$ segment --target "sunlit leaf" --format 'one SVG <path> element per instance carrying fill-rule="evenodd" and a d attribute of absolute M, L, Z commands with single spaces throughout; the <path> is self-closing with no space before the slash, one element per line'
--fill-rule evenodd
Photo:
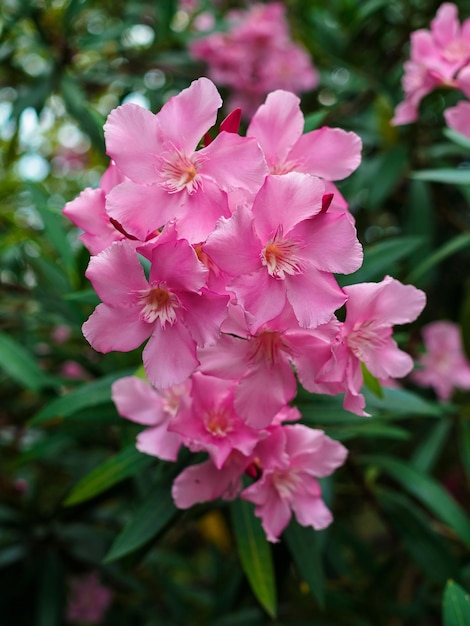
<path fill-rule="evenodd" d="M 322 562 L 321 550 L 316 531 L 311 527 L 306 527 L 299 525 L 295 519 L 292 519 L 289 525 L 283 534 L 293 559 L 303 580 L 308 584 L 310 592 L 316 599 L 320 606 L 324 606 L 324 595 L 325 577 Z"/>

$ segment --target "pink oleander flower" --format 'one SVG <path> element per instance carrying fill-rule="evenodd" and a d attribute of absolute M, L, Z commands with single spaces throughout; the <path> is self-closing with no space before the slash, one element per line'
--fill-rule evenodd
<path fill-rule="evenodd" d="M 347 297 L 339 287 L 332 273 L 351 273 L 361 266 L 363 250 L 357 239 L 355 228 L 345 213 L 329 213 L 322 210 L 323 184 L 317 177 L 291 172 L 282 176 L 269 175 L 254 201 L 251 212 L 248 207 L 240 206 L 229 220 L 222 218 L 202 248 L 214 262 L 233 279 L 227 288 L 234 296 L 249 318 L 251 332 L 256 332 L 262 325 L 278 316 L 288 301 L 299 324 L 302 328 L 313 328 L 330 320 L 336 310 L 343 305 Z"/>
<path fill-rule="evenodd" d="M 126 242 L 116 242 L 97 256 L 91 258 L 86 274 L 102 302 L 83 326 L 84 335 L 95 350 L 106 353 L 112 351 L 131 351 L 149 339 L 143 351 L 143 360 L 148 380 L 158 388 L 166 388 L 185 381 L 199 363 L 196 357 L 196 345 L 203 346 L 217 339 L 220 326 L 226 315 L 228 297 L 207 292 L 205 288 L 207 270 L 198 259 L 195 252 L 186 240 L 176 239 L 162 234 L 152 251 L 150 274 L 147 280 L 134 247 Z"/>
<path fill-rule="evenodd" d="M 237 411 L 250 426 L 258 429 L 267 427 L 282 408 L 295 397 L 297 390 L 296 379 L 293 366 L 299 379 L 308 388 L 309 382 L 331 357 L 331 345 L 338 331 L 338 322 L 334 320 L 313 330 L 300 328 L 291 308 L 286 306 L 283 312 L 274 319 L 261 326 L 256 333 L 250 333 L 247 323 L 233 324 L 228 330 L 226 321 L 223 326 L 229 334 L 223 334 L 216 344 L 198 351 L 198 357 L 201 363 L 198 369 L 204 373 L 228 379 L 236 379 L 235 394 L 235 407 Z"/>
<path fill-rule="evenodd" d="M 421 368 L 412 373 L 412 379 L 417 383 L 423 386 L 431 386 L 440 400 L 445 401 L 450 399 L 454 389 L 470 390 L 470 362 L 464 352 L 460 330 L 458 325 L 450 321 L 438 321 L 426 325 L 422 331 L 426 352 L 416 360 Z"/>
<path fill-rule="evenodd" d="M 454 130 L 465 136 L 470 138 L 470 102 L 464 101 L 460 101 L 456 106 L 448 108 L 444 113 L 447 125 Z"/>
<path fill-rule="evenodd" d="M 277 89 L 284 89 L 297 93 L 315 88 L 318 82 L 318 74 L 307 51 L 291 39 L 285 13 L 285 6 L 278 1 L 266 5 L 254 4 L 247 10 L 230 11 L 227 16 L 228 30 L 222 33 L 214 33 L 193 41 L 189 46 L 190 54 L 196 59 L 208 63 L 209 75 L 216 84 L 232 88 L 232 95 L 229 102 L 231 108 L 241 107 L 244 116 L 249 117 L 262 102 L 265 96 L 270 92 Z"/>
<path fill-rule="evenodd" d="M 146 241 L 167 223 L 175 219 L 178 234 L 193 243 L 204 241 L 220 217 L 230 215 L 227 193 L 238 189 L 255 194 L 263 182 L 266 172 L 266 164 L 256 141 L 231 132 L 221 132 L 207 147 L 197 150 L 199 142 L 214 124 L 222 101 L 214 84 L 206 78 L 200 78 L 165 104 L 157 115 L 134 104 L 124 104 L 111 112 L 105 125 L 106 150 L 129 180 L 113 188 L 106 198 L 106 212 L 127 233 L 140 241 Z"/>
<path fill-rule="evenodd" d="M 84 231 L 79 238 L 92 255 L 98 254 L 114 242 L 125 238 L 125 234 L 113 225 L 105 209 L 106 196 L 115 187 L 127 179 L 112 161 L 103 175 L 98 189 L 87 188 L 81 192 L 79 196 L 66 204 L 63 210 L 63 214 L 80 229 Z"/>
<path fill-rule="evenodd" d="M 183 439 L 177 434 L 168 430 L 168 426 L 189 394 L 191 386 L 190 380 L 163 390 L 156 390 L 143 380 L 134 376 L 129 376 L 115 381 L 112 386 L 112 398 L 118 412 L 121 416 L 139 424 L 149 426 L 138 435 L 136 446 L 139 451 L 168 461 L 176 461 Z"/>
<path fill-rule="evenodd" d="M 281 533 L 288 524 L 293 512 L 299 524 L 305 526 L 312 526 L 317 530 L 325 529 L 332 521 L 332 514 L 322 500 L 321 489 L 318 479 L 329 475 L 344 462 L 348 451 L 339 443 L 326 436 L 323 431 L 312 429 L 302 424 L 272 427 L 270 436 L 259 443 L 254 453 L 262 473 L 261 478 L 244 490 L 239 497 L 255 503 L 255 515 L 260 518 L 268 540 L 272 542 L 277 542 Z"/>
<path fill-rule="evenodd" d="M 68 622 L 73 623 L 94 625 L 99 624 L 103 621 L 106 611 L 112 601 L 112 593 L 110 589 L 100 583 L 96 572 L 91 572 L 87 575 L 70 579 L 70 591 L 67 605 L 66 618 Z"/>
<path fill-rule="evenodd" d="M 196 372 L 192 377 L 191 402 L 183 404 L 172 420 L 169 429 L 185 438 L 185 444 L 193 451 L 206 451 L 217 469 L 221 469 L 230 454 L 236 450 L 245 456 L 249 455 L 259 440 L 265 435 L 261 432 L 248 426 L 237 412 L 234 406 L 234 381 L 222 379 Z"/>
<path fill-rule="evenodd" d="M 404 324 L 414 321 L 424 308 L 426 300 L 425 293 L 411 285 L 405 285 L 387 275 L 380 283 L 363 283 L 343 288 L 348 296 L 346 306 L 346 319 L 342 325 L 333 349 L 333 356 L 318 375 L 317 382 L 321 384 L 315 390 L 319 393 L 339 393 L 346 390 L 344 408 L 360 415 L 368 415 L 364 411 L 365 401 L 360 391 L 363 385 L 362 362 L 372 375 L 380 379 L 404 377 L 412 370 L 413 360 L 408 354 L 399 349 L 392 337 L 393 325 Z"/>
<path fill-rule="evenodd" d="M 414 32 L 411 36 L 411 44 L 410 61 L 405 63 L 405 74 L 403 80 L 403 86 L 405 93 L 405 101 L 399 104 L 391 124 L 398 125 L 410 123 L 417 119 L 419 105 L 424 96 L 439 86 L 459 87 L 458 73 L 470 62 L 470 19 L 465 20 L 461 26 L 458 20 L 458 10 L 456 5 L 452 3 L 443 3 L 438 10 L 436 16 L 432 22 L 430 31 L 423 29 Z"/>

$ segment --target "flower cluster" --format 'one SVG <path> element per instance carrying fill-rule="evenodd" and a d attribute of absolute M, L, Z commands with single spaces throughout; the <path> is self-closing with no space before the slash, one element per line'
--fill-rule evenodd
<path fill-rule="evenodd" d="M 420 368 L 413 372 L 412 378 L 417 384 L 432 387 L 440 400 L 445 401 L 450 399 L 455 388 L 465 390 L 470 390 L 470 363 L 464 352 L 460 330 L 458 325 L 451 321 L 443 320 L 430 323 L 422 329 L 423 340 L 426 352 L 420 356 L 417 362 Z"/>
<path fill-rule="evenodd" d="M 231 10 L 226 17 L 228 31 L 203 36 L 189 44 L 189 51 L 193 58 L 207 63 L 209 75 L 216 84 L 229 87 L 234 92 L 228 104 L 232 107 L 241 107 L 245 115 L 251 115 L 262 102 L 267 94 L 277 89 L 282 89 L 297 93 L 313 89 L 318 84 L 318 75 L 306 50 L 292 41 L 285 13 L 285 6 L 281 3 L 276 2 L 265 5 L 256 3 L 246 10 Z"/>
<path fill-rule="evenodd" d="M 405 74 L 403 78 L 403 86 L 405 93 L 405 100 L 397 106 L 392 124 L 399 125 L 410 123 L 417 119 L 420 102 L 425 96 L 436 88 L 443 87 L 459 89 L 470 99 L 470 19 L 465 20 L 461 26 L 458 20 L 458 9 L 454 3 L 444 3 L 440 7 L 435 17 L 432 21 L 430 31 L 422 29 L 411 34 L 411 45 L 410 60 L 404 64 Z M 470 102 L 462 101 L 455 106 L 448 108 L 444 113 L 447 124 L 456 131 L 470 137 Z"/>
<path fill-rule="evenodd" d="M 296 396 L 297 380 L 310 392 L 344 396 L 345 408 L 364 416 L 363 365 L 377 378 L 402 377 L 412 369 L 412 360 L 392 339 L 392 325 L 414 321 L 426 304 L 423 292 L 387 277 L 379 283 L 366 283 L 340 288 L 334 274 L 352 274 L 362 264 L 362 249 L 356 234 L 354 219 L 333 182 L 349 175 L 360 163 L 361 140 L 353 133 L 326 127 L 303 134 L 304 121 L 296 95 L 280 90 L 271 93 L 255 113 L 243 138 L 237 133 L 241 115 L 236 111 L 223 121 L 214 140 L 207 133 L 215 123 L 221 100 L 213 82 L 203 77 L 167 102 L 157 115 L 128 103 L 110 113 L 105 128 L 106 147 L 112 162 L 98 189 L 86 190 L 63 210 L 84 232 L 81 238 L 92 254 L 86 274 L 102 301 L 82 328 L 92 347 L 101 352 L 134 350 L 144 342 L 143 361 L 148 382 L 132 376 L 115 382 L 112 394 L 120 415 L 147 426 L 136 442 L 140 451 L 174 462 L 182 445 L 209 456 L 202 464 L 190 466 L 177 477 L 172 490 L 176 505 L 182 508 L 219 497 L 230 499 L 239 496 L 254 503 L 269 540 L 276 541 L 294 512 L 299 523 L 321 529 L 331 522 L 331 514 L 322 501 L 318 479 L 331 473 L 346 459 L 346 449 L 320 431 L 298 423 L 300 412 L 289 404 Z M 255 480 L 244 489 L 243 474 Z M 334 314 L 345 306 L 344 322 Z"/>

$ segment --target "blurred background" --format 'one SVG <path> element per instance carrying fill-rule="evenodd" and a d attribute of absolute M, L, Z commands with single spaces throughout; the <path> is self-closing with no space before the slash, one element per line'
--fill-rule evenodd
<path fill-rule="evenodd" d="M 349 462 L 322 486 L 336 517 L 331 528 L 316 534 L 298 526 L 270 550 L 266 572 L 253 583 L 239 557 L 233 531 L 235 513 L 221 503 L 175 512 L 168 489 L 186 459 L 172 466 L 135 452 L 134 443 L 139 427 L 120 419 L 110 399 L 111 381 L 138 370 L 141 353 L 98 355 L 86 344 L 80 328 L 99 300 L 84 275 L 90 255 L 77 238 L 80 232 L 62 216 L 62 208 L 86 187 L 96 187 L 107 166 L 102 127 L 111 109 L 130 101 L 157 112 L 167 100 L 200 76 L 210 75 L 211 66 L 192 51 L 194 43 L 215 32 L 229 32 L 232 9 L 248 9 L 255 3 L 218 0 L 1 0 L 0 13 L 0 625 L 4 626 L 58 626 L 66 623 L 145 626 L 203 625 L 430 626 L 442 624 L 442 594 L 449 578 L 470 589 L 469 545 L 470 392 L 456 391 L 450 402 L 440 403 L 433 390 L 418 388 L 411 380 L 379 397 L 369 389 L 368 406 L 375 417 L 368 421 L 343 412 L 340 400 L 298 396 L 306 422 L 345 442 L 350 452 Z M 416 357 L 423 350 L 420 328 L 442 318 L 459 324 L 468 355 L 470 348 L 470 141 L 446 128 L 442 112 L 462 97 L 457 91 L 436 90 L 424 99 L 417 123 L 398 128 L 389 125 L 395 107 L 403 98 L 401 83 L 412 30 L 428 27 L 440 4 L 429 0 L 286 0 L 283 4 L 291 40 L 301 47 L 317 73 L 315 87 L 298 88 L 308 131 L 323 125 L 356 131 L 364 143 L 363 160 L 358 170 L 339 186 L 354 215 L 366 253 L 364 266 L 347 281 L 381 280 L 386 273 L 426 290 L 428 305 L 418 321 L 397 336 L 401 346 Z M 245 102 L 234 84 L 217 84 L 225 101 Z M 470 1 L 459 1 L 460 19 L 470 17 Z M 283 79 L 293 81 L 297 69 L 285 68 Z"/>

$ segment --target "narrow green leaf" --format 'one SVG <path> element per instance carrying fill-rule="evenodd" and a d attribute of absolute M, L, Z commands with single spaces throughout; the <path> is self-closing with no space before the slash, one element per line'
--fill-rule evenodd
<path fill-rule="evenodd" d="M 328 112 L 327 110 L 321 110 L 309 114 L 305 116 L 304 133 L 306 133 L 316 129 L 321 125 Z"/>
<path fill-rule="evenodd" d="M 39 568 L 40 574 L 38 579 L 36 605 L 36 619 L 35 624 L 38 626 L 59 626 L 63 609 L 62 599 L 64 594 L 64 574 L 62 564 L 57 553 L 50 548 L 46 553 Z"/>
<path fill-rule="evenodd" d="M 370 373 L 365 364 L 361 361 L 361 368 L 363 376 L 364 382 L 367 388 L 379 398 L 384 398 L 384 394 L 379 380 Z"/>
<path fill-rule="evenodd" d="M 418 395 L 403 389 L 382 388 L 383 394 L 383 398 L 379 398 L 365 387 L 362 391 L 366 399 L 366 409 L 374 414 L 378 410 L 385 414 L 408 416 L 429 416 L 440 417 L 444 412 L 444 408 L 436 403 L 426 401 Z"/>
<path fill-rule="evenodd" d="M 409 430 L 385 423 L 381 423 L 373 418 L 363 418 L 363 423 L 350 426 L 347 424 L 343 424 L 330 427 L 323 425 L 323 429 L 327 435 L 340 441 L 347 441 L 356 438 L 376 438 L 391 439 L 405 441 L 411 438 Z"/>
<path fill-rule="evenodd" d="M 395 458 L 384 456 L 367 456 L 361 457 L 364 462 L 374 465 L 383 470 L 398 482 L 408 492 L 424 505 L 439 519 L 451 527 L 467 546 L 470 546 L 470 521 L 463 509 L 459 505 L 438 482 L 431 477 L 418 471 L 413 467 Z"/>
<path fill-rule="evenodd" d="M 470 139 L 458 132 L 450 128 L 445 128 L 442 133 L 450 140 L 457 145 L 461 147 L 465 150 L 470 151 Z"/>
<path fill-rule="evenodd" d="M 138 452 L 134 446 L 130 446 L 118 454 L 107 460 L 78 482 L 64 503 L 66 506 L 75 505 L 90 499 L 106 490 L 125 479 L 136 474 L 143 468 L 151 463 L 153 459 L 149 456 Z"/>
<path fill-rule="evenodd" d="M 295 519 L 292 519 L 283 536 L 286 540 L 289 550 L 294 561 L 302 578 L 307 584 L 311 593 L 321 607 L 324 607 L 325 581 L 321 551 L 316 531 L 311 527 L 306 527 L 299 525 Z"/>
<path fill-rule="evenodd" d="M 61 83 L 61 93 L 66 107 L 71 116 L 75 118 L 84 132 L 89 136 L 93 144 L 100 152 L 104 152 L 104 145 L 103 122 L 98 113 L 91 108 L 87 103 L 87 98 L 79 84 L 71 75 L 64 74 Z"/>
<path fill-rule="evenodd" d="M 60 384 L 59 380 L 47 374 L 41 369 L 32 355 L 20 344 L 4 333 L 0 333 L 0 368 L 10 377 L 25 388 L 38 391 L 46 387 L 54 387 Z"/>
<path fill-rule="evenodd" d="M 411 177 L 416 180 L 445 183 L 448 184 L 459 184 L 466 185 L 470 184 L 470 168 L 455 169 L 447 168 L 442 168 L 440 169 L 431 169 L 412 172 Z"/>
<path fill-rule="evenodd" d="M 443 626 L 468 626 L 470 623 L 470 594 L 452 580 L 449 580 L 444 591 L 443 604 Z"/>
<path fill-rule="evenodd" d="M 459 425 L 459 439 L 460 453 L 463 465 L 466 471 L 469 478 L 470 478 L 470 421 L 462 419 Z"/>
<path fill-rule="evenodd" d="M 254 507 L 251 503 L 237 498 L 231 505 L 232 521 L 239 555 L 244 572 L 256 597 L 268 614 L 272 617 L 276 617 L 276 591 L 274 573 L 271 550 L 259 520 L 254 514 Z"/>
<path fill-rule="evenodd" d="M 447 242 L 426 259 L 410 273 L 406 281 L 410 283 L 414 283 L 424 275 L 428 271 L 443 260 L 465 248 L 470 247 L 470 232 L 466 232 L 459 235 Z"/>
<path fill-rule="evenodd" d="M 390 271 L 393 264 L 411 255 L 423 246 L 424 238 L 420 236 L 407 236 L 386 240 L 365 248 L 364 251 L 364 260 L 360 269 L 350 275 L 338 277 L 342 286 L 375 280 L 381 280 Z"/>
<path fill-rule="evenodd" d="M 470 278 L 468 278 L 463 287 L 463 296 L 459 314 L 459 320 L 464 351 L 468 360 L 470 361 Z"/>
<path fill-rule="evenodd" d="M 63 419 L 71 416 L 82 410 L 102 405 L 111 401 L 111 386 L 114 381 L 121 377 L 129 375 L 133 372 L 126 371 L 110 375 L 84 385 L 60 397 L 53 400 L 37 413 L 30 421 L 30 425 L 36 425 L 43 424 L 51 420 Z"/>
<path fill-rule="evenodd" d="M 450 577 L 455 577 L 459 575 L 459 567 L 448 542 L 439 533 L 434 530 L 429 518 L 406 494 L 381 489 L 376 495 L 390 522 L 394 526 L 410 556 L 426 575 L 441 585 Z"/>
<path fill-rule="evenodd" d="M 105 562 L 110 562 L 118 559 L 136 550 L 155 537 L 176 514 L 177 510 L 173 502 L 171 495 L 171 486 L 167 484 L 160 485 L 146 497 L 145 501 L 141 506 L 134 514 L 129 522 L 118 536 L 114 542 L 105 558 Z"/>
<path fill-rule="evenodd" d="M 423 473 L 429 473 L 433 468 L 441 452 L 447 443 L 452 424 L 450 420 L 442 419 L 430 428 L 428 434 L 416 449 L 411 459 L 411 463 L 415 469 Z"/>

